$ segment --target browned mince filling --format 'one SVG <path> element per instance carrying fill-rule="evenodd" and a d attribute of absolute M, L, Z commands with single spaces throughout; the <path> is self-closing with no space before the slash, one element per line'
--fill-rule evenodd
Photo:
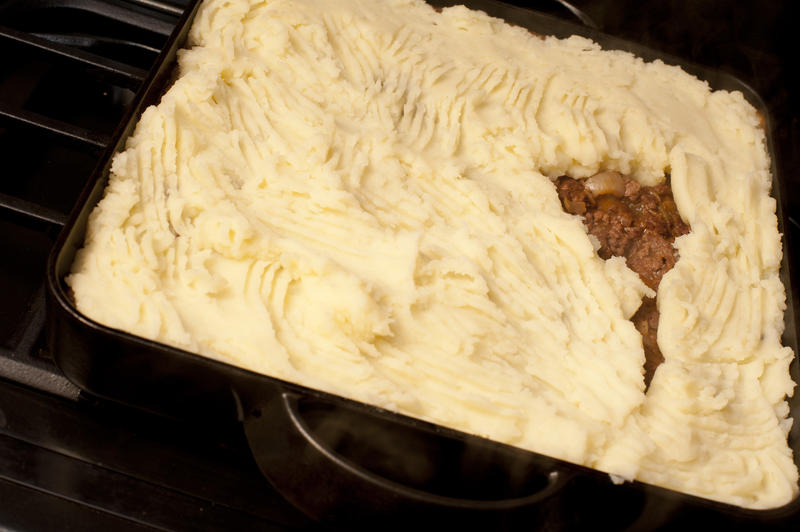
<path fill-rule="evenodd" d="M 564 176 L 555 180 L 561 204 L 568 213 L 582 215 L 590 234 L 594 235 L 600 242 L 599 256 L 605 259 L 615 256 L 625 257 L 628 267 L 637 273 L 646 285 L 656 291 L 664 274 L 673 267 L 677 259 L 677 253 L 673 246 L 674 239 L 689 232 L 689 227 L 681 220 L 668 183 L 655 186 L 643 186 L 634 180 L 616 172 L 602 172 L 587 179 L 579 180 Z M 645 354 L 645 385 L 648 386 L 657 367 L 664 360 L 656 341 L 659 316 L 655 298 L 646 298 L 631 320 L 642 335 Z"/>

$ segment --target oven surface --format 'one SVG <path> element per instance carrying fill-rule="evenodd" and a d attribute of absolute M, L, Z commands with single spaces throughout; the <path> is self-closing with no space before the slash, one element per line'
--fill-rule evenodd
<path fill-rule="evenodd" d="M 0 190 L 0 242 L 4 250 L 0 267 L 0 530 L 95 529 L 242 530 L 322 529 L 281 497 L 259 473 L 238 423 L 215 425 L 166 418 L 87 396 L 68 381 L 54 365 L 42 333 L 45 320 L 44 272 L 48 253 L 110 138 L 182 12 L 181 0 L 7 0 L 0 4 L 0 48 L 3 57 L 0 75 L 0 132 L 3 168 Z M 798 103 L 790 97 L 799 88 L 788 72 L 795 49 L 791 27 L 798 10 L 793 2 L 654 0 L 643 2 L 627 0 L 506 0 L 514 4 L 535 9 L 737 76 L 762 96 L 770 112 L 779 172 L 784 179 L 788 218 L 786 230 L 792 264 L 800 264 L 800 175 L 797 171 L 800 130 Z M 649 529 L 657 522 L 670 530 L 700 522 L 708 526 L 752 527 L 733 516 L 708 510 L 691 511 L 648 507 L 629 529 Z M 554 530 L 564 529 L 565 523 L 551 523 Z M 798 521 L 786 529 L 800 529 Z"/>

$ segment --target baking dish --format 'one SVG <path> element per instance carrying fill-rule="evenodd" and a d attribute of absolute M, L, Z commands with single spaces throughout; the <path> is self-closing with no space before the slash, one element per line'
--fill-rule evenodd
<path fill-rule="evenodd" d="M 77 249 L 82 245 L 88 215 L 103 193 L 112 155 L 122 147 L 146 105 L 156 102 L 172 74 L 176 51 L 183 45 L 198 3 L 194 3 L 180 22 L 113 139 L 56 244 L 48 266 L 49 321 L 48 342 L 63 373 L 89 393 L 171 415 L 219 419 L 235 416 L 243 422 L 254 456 L 267 477 L 291 500 L 314 517 L 339 520 L 355 514 L 380 516 L 390 512 L 399 517 L 442 516 L 475 524 L 475 519 L 506 519 L 508 523 L 584 525 L 623 527 L 643 515 L 664 515 L 669 508 L 701 508 L 738 518 L 779 519 L 798 513 L 796 501 L 782 510 L 752 512 L 637 483 L 614 485 L 605 474 L 454 431 L 321 392 L 236 368 L 98 325 L 75 311 L 63 281 Z M 627 49 L 646 59 L 661 58 L 709 81 L 714 88 L 743 91 L 765 117 L 765 107 L 746 86 L 722 73 L 701 69 L 626 43 L 531 12 L 490 2 L 470 2 L 469 7 L 480 9 L 541 34 L 583 34 L 607 48 Z M 793 295 L 789 287 L 788 253 L 784 253 L 784 282 L 788 292 L 787 331 L 784 341 L 797 351 Z M 790 444 L 795 448 L 798 441 L 794 432 Z M 604 511 L 612 504 L 616 512 Z M 774 192 L 780 198 L 778 182 Z"/>

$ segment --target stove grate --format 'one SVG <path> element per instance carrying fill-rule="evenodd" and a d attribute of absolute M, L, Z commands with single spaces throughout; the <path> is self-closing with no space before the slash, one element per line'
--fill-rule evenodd
<path fill-rule="evenodd" d="M 5 162 L 4 179 L 0 181 L 0 245 L 9 251 L 0 273 L 0 292 L 5 296 L 0 313 L 0 377 L 72 399 L 78 398 L 79 390 L 66 380 L 49 358 L 42 334 L 45 314 L 44 267 L 50 248 L 104 149 L 184 8 L 161 0 L 12 0 L 0 5 L 0 52 L 4 57 L 4 68 L 0 75 L 0 156 Z"/>

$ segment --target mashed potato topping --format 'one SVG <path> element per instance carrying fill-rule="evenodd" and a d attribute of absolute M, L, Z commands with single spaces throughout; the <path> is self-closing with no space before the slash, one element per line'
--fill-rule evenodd
<path fill-rule="evenodd" d="M 463 6 L 436 11 L 421 0 L 206 0 L 179 60 L 179 77 L 157 106 L 147 108 L 125 150 L 115 156 L 107 192 L 91 216 L 85 244 L 68 279 L 79 310 L 101 323 L 249 369 L 335 393 L 608 472 L 747 507 L 781 506 L 797 494 L 797 473 L 788 444 L 791 349 L 781 346 L 785 292 L 778 275 L 781 253 L 765 138 L 755 111 L 739 93 L 716 92 L 678 68 L 601 48 L 585 38 L 544 39 Z M 642 338 L 629 320 L 645 295 L 654 295 L 620 257 L 600 260 L 580 218 L 563 212 L 551 178 L 564 174 L 583 178 L 600 170 L 616 170 L 653 185 L 670 173 L 675 202 L 692 232 L 675 240 L 680 259 L 658 287 L 659 344 L 665 358 L 645 395 Z"/>

